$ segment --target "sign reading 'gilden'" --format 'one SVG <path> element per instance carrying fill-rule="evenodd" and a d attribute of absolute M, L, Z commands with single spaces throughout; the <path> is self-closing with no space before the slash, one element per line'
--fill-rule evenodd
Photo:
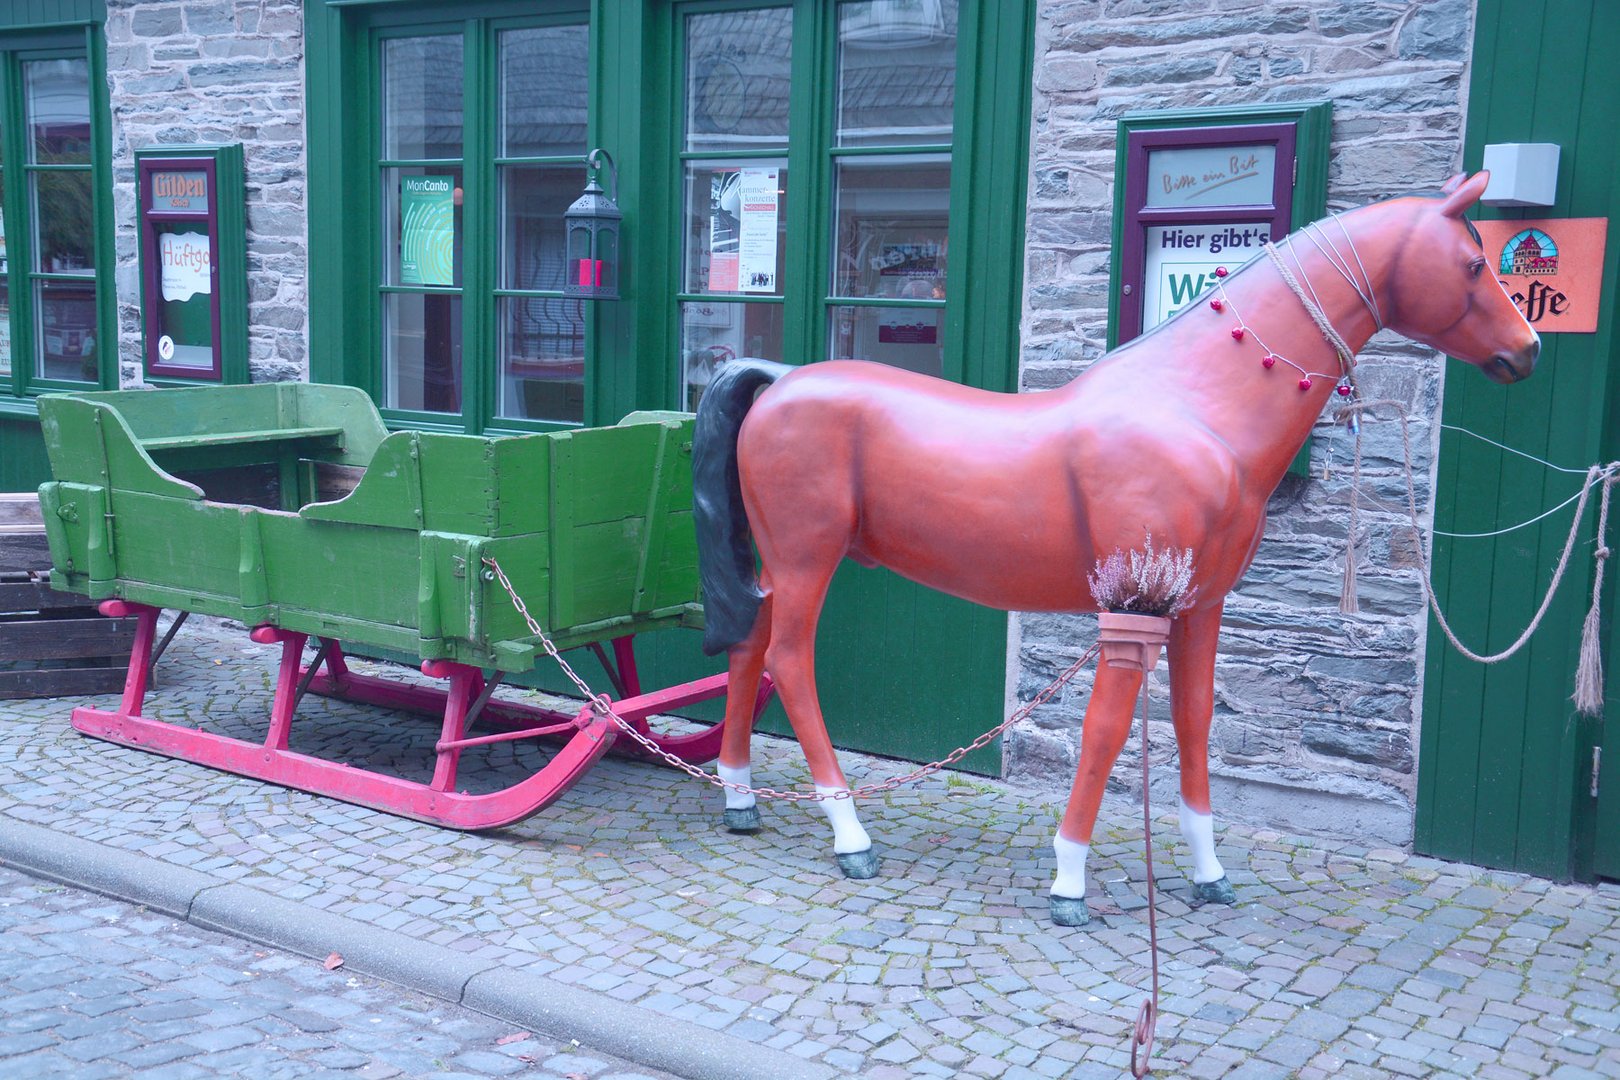
<path fill-rule="evenodd" d="M 1476 221 L 1490 267 L 1526 318 L 1541 333 L 1557 332 L 1588 333 L 1596 331 L 1608 218 Z"/>

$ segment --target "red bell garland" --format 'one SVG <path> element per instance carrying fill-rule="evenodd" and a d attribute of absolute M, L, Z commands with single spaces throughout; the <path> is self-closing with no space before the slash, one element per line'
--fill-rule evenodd
<path fill-rule="evenodd" d="M 1337 382 L 1336 391 L 1342 397 L 1350 397 L 1353 391 L 1348 373 L 1342 372 L 1338 375 L 1311 371 L 1281 354 L 1270 349 L 1253 327 L 1247 324 L 1224 290 L 1224 280 L 1230 273 L 1225 266 L 1215 268 L 1216 287 L 1221 296 L 1208 300 L 1210 308 L 1217 314 L 1229 309 L 1238 322 L 1230 331 L 1234 342 L 1240 343 L 1250 334 L 1263 351 L 1261 363 L 1268 371 L 1280 362 L 1296 370 L 1301 376 L 1298 386 L 1302 392 L 1310 390 L 1315 378 L 1333 379 Z"/>

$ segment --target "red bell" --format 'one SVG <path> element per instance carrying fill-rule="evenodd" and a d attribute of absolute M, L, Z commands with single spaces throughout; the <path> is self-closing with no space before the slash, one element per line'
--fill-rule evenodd
<path fill-rule="evenodd" d="M 1308 391 L 1312 385 L 1311 379 L 1308 377 L 1300 379 L 1298 386 L 1301 391 Z"/>
<path fill-rule="evenodd" d="M 1231 333 L 1232 338 L 1236 341 L 1241 341 L 1244 335 L 1244 329 L 1241 325 L 1236 327 L 1232 328 Z"/>
<path fill-rule="evenodd" d="M 1277 356 L 1268 353 L 1262 360 L 1262 363 L 1265 368 L 1272 369 L 1277 361 Z"/>
<path fill-rule="evenodd" d="M 1208 302 L 1211 309 L 1217 312 L 1222 311 L 1224 305 L 1220 299 L 1212 299 Z"/>

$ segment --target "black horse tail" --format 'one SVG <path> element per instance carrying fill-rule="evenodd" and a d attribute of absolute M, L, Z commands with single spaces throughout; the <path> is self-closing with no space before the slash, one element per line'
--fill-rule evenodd
<path fill-rule="evenodd" d="M 754 551 L 742 496 L 737 459 L 737 443 L 740 427 L 758 391 L 792 370 L 791 366 L 762 359 L 738 358 L 720 365 L 700 401 L 696 415 L 693 442 L 694 519 L 706 621 L 703 651 L 712 656 L 744 640 L 752 630 L 764 597 L 758 585 Z"/>

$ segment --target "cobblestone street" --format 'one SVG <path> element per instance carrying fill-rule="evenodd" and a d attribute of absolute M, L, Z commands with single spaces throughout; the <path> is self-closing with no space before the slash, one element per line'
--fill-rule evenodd
<path fill-rule="evenodd" d="M 24 830 L 196 883 L 191 920 L 231 925 L 209 896 L 298 905 L 316 925 L 378 934 L 477 971 L 450 999 L 476 1007 L 479 981 L 511 973 L 603 1005 L 604 1020 L 658 1039 L 662 1022 L 710 1032 L 712 1053 L 757 1049 L 801 1062 L 811 1076 L 1119 1077 L 1129 1064 L 1128 1031 L 1149 983 L 1139 807 L 1108 799 L 1092 855 L 1091 928 L 1057 929 L 1045 917 L 1058 801 L 971 777 L 936 777 L 862 809 L 884 863 L 877 879 L 851 882 L 837 873 L 818 811 L 767 805 L 763 832 L 739 837 L 719 828 L 719 794 L 667 769 L 606 759 L 555 806 L 521 824 L 485 835 L 460 834 L 81 737 L 68 726 L 69 700 L 38 700 L 0 705 L 0 846 L 9 862 Z M 1159 1075 L 1203 1077 L 1620 1077 L 1620 887 L 1559 884 L 1382 850 L 1232 826 L 1220 831 L 1220 854 L 1237 889 L 1236 907 L 1189 906 L 1185 851 L 1167 814 L 1156 829 L 1163 1001 L 1155 1059 Z M 300 1068 L 393 1065 L 382 1049 L 455 1065 L 458 1055 L 519 1067 L 511 1075 L 625 1075 L 603 1056 L 641 1057 L 578 1034 L 564 1016 L 550 1030 L 473 1016 L 416 989 L 379 984 L 355 961 L 330 974 L 317 962 L 196 934 L 193 928 L 5 873 L 6 989 L 0 1075 L 32 1076 L 28 1054 L 64 1053 L 64 1026 L 32 1022 L 72 1004 L 87 1032 L 118 1044 L 124 1016 L 150 1009 L 143 1048 L 119 1044 L 104 1061 L 109 1076 L 119 1055 L 255 1054 L 253 1075 L 302 1075 Z M 163 662 L 148 714 L 242 737 L 261 738 L 275 651 L 217 627 L 187 628 Z M 436 732 L 431 722 L 311 698 L 301 707 L 293 747 L 419 777 Z M 84 966 L 139 967 L 145 990 L 94 975 L 96 1005 L 70 1001 L 60 950 L 81 939 Z M 755 780 L 781 788 L 807 779 L 793 743 L 756 739 Z M 514 778 L 532 770 L 534 752 L 507 747 L 466 757 L 463 775 Z M 189 988 L 253 1001 L 192 1015 L 170 995 Z M 845 754 L 850 781 L 859 784 L 894 772 L 893 763 Z M 543 1052 L 578 1038 L 595 1065 L 565 1069 Z M 337 1026 L 311 1032 L 284 1015 L 292 1001 L 297 1012 Z M 536 1038 L 500 1047 L 499 1036 L 523 1028 Z M 308 942 L 274 942 L 311 956 Z"/>
<path fill-rule="evenodd" d="M 628 1066 L 572 1045 L 543 1038 L 420 993 L 198 928 L 119 902 L 0 869 L 0 1078 L 23 1080 L 140 1077 L 146 1080 L 207 1080 L 231 1075 L 270 1080 L 328 1075 L 382 1080 L 393 1077 L 463 1080 L 519 1074 L 539 1080 L 655 1080 L 666 1075 Z"/>

